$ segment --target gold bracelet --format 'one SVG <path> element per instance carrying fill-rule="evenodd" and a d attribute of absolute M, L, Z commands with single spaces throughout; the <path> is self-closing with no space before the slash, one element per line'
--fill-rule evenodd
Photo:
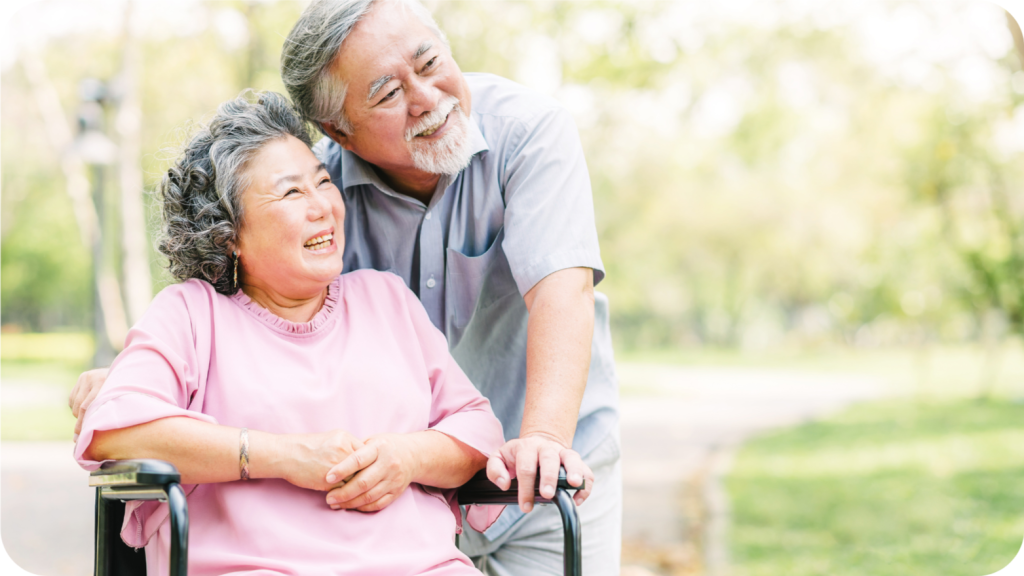
<path fill-rule="evenodd" d="M 247 428 L 242 428 L 240 434 L 240 453 L 239 462 L 240 476 L 241 480 L 245 481 L 249 480 L 249 445 L 248 432 Z"/>

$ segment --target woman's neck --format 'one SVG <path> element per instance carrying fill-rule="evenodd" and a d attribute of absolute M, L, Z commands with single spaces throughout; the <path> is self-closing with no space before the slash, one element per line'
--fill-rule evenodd
<path fill-rule="evenodd" d="M 309 322 L 322 308 L 328 292 L 329 286 L 325 286 L 319 293 L 307 298 L 291 298 L 264 289 L 258 286 L 243 283 L 241 289 L 252 301 L 276 315 L 288 321 L 299 323 Z"/>

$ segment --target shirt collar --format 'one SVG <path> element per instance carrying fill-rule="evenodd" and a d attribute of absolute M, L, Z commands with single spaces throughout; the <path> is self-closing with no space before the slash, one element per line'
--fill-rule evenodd
<path fill-rule="evenodd" d="M 395 195 L 394 191 L 379 177 L 373 166 L 349 150 L 341 148 L 342 188 L 347 189 L 354 186 L 368 184 L 373 185 L 383 192 L 391 195 Z M 488 151 L 489 147 L 477 123 L 475 114 L 470 114 L 469 125 L 468 131 L 473 156 L 482 152 Z M 442 182 L 446 180 L 450 183 L 451 179 L 442 178 Z"/>

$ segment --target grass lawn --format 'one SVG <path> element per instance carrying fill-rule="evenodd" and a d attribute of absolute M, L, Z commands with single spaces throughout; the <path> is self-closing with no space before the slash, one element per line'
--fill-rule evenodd
<path fill-rule="evenodd" d="M 617 362 L 664 364 L 694 367 L 725 367 L 735 369 L 758 369 L 828 373 L 857 374 L 878 378 L 898 394 L 912 394 L 920 398 L 940 399 L 974 397 L 986 391 L 999 397 L 1024 398 L 1024 343 L 1019 339 L 1008 339 L 993 357 L 983 346 L 974 344 L 934 345 L 923 347 L 857 348 L 834 346 L 823 346 L 819 348 L 783 349 L 763 351 L 705 348 L 621 352 L 616 355 Z"/>
<path fill-rule="evenodd" d="M 89 367 L 93 351 L 92 339 L 88 334 L 74 333 L 54 333 L 50 334 L 0 334 L 0 375 L 3 385 L 0 395 L 0 438 L 4 441 L 71 440 L 75 421 L 67 405 L 67 398 L 80 373 Z"/>
<path fill-rule="evenodd" d="M 1024 404 L 1010 400 L 947 400 L 933 403 L 904 399 L 856 406 L 835 417 L 754 439 L 741 450 L 726 484 L 730 496 L 733 522 L 728 538 L 735 576 L 904 575 L 982 576 L 1000 570 L 1017 554 L 1024 536 Z"/>
<path fill-rule="evenodd" d="M 0 373 L 4 382 L 0 405 L 0 440 L 6 441 L 71 440 L 75 421 L 67 405 L 67 398 L 80 373 L 87 368 L 87 364 L 74 362 L 4 360 L 0 365 Z M 31 395 L 27 402 L 23 399 L 26 393 Z"/>

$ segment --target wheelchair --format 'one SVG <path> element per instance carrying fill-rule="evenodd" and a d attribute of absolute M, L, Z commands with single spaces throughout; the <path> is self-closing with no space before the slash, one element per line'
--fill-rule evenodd
<path fill-rule="evenodd" d="M 121 540 L 120 533 L 125 511 L 125 502 L 135 500 L 158 500 L 168 503 L 171 531 L 170 576 L 186 576 L 188 547 L 188 508 L 185 495 L 180 483 L 180 474 L 172 464 L 160 460 L 139 459 L 107 462 L 90 474 L 89 485 L 96 488 L 94 576 L 135 576 L 147 574 L 144 550 L 134 551 Z M 539 487 L 535 485 L 535 503 L 540 504 L 555 504 L 560 511 L 563 524 L 564 540 L 564 575 L 569 576 L 581 576 L 581 529 L 575 504 L 569 492 L 579 489 L 568 485 L 563 468 L 560 473 L 554 497 L 549 500 L 540 496 Z M 514 478 L 508 491 L 502 491 L 486 477 L 485 471 L 481 471 L 457 491 L 459 504 L 502 505 L 517 504 L 518 483 Z"/>

